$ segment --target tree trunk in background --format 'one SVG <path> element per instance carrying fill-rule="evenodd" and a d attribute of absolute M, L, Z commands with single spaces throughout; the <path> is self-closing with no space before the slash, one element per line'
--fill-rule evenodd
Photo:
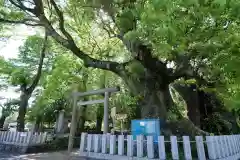
<path fill-rule="evenodd" d="M 34 132 L 40 132 L 40 130 L 41 118 L 39 117 L 37 117 L 36 120 L 34 127 Z"/>
<path fill-rule="evenodd" d="M 77 128 L 77 134 L 80 134 L 78 133 L 84 132 L 84 128 L 86 119 L 86 114 L 87 106 L 81 106 L 79 110 L 78 109 L 79 113 L 79 118 Z"/>
<path fill-rule="evenodd" d="M 104 106 L 103 105 L 99 105 L 97 109 L 96 124 L 96 132 L 101 132 L 102 126 L 103 117 L 104 111 Z"/>
<path fill-rule="evenodd" d="M 20 105 L 18 110 L 17 125 L 17 131 L 22 132 L 24 131 L 25 125 L 25 117 L 27 109 L 28 103 L 28 102 L 30 95 L 22 91 L 21 93 L 20 100 Z"/>
<path fill-rule="evenodd" d="M 6 116 L 2 116 L 0 119 L 0 128 L 3 128 L 4 124 L 5 121 L 7 117 Z"/>

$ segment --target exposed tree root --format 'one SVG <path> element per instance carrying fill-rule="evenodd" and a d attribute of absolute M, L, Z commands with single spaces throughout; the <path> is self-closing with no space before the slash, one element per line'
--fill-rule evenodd
<path fill-rule="evenodd" d="M 182 118 L 182 119 L 174 121 L 168 121 L 166 124 L 166 129 L 170 130 L 171 132 L 171 134 L 178 135 L 186 135 L 193 136 L 202 135 L 206 135 L 204 136 L 210 135 L 209 133 L 202 130 L 193 124 L 190 120 L 186 118 Z"/>

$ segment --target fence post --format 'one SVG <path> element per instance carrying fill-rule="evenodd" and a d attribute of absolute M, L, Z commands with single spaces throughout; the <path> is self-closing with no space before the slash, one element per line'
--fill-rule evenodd
<path fill-rule="evenodd" d="M 239 153 L 239 142 L 238 135 L 235 135 L 236 141 L 237 147 L 236 145 L 237 149 L 237 153 Z"/>
<path fill-rule="evenodd" d="M 22 146 L 25 146 L 28 138 L 28 132 L 21 132 L 23 138 L 22 139 Z"/>
<path fill-rule="evenodd" d="M 197 150 L 198 159 L 201 160 L 206 160 L 205 151 L 203 141 L 203 137 L 201 136 L 197 136 L 195 137 Z"/>
<path fill-rule="evenodd" d="M 9 138 L 8 141 L 10 144 L 12 141 L 14 132 L 10 132 Z"/>
<path fill-rule="evenodd" d="M 238 155 L 237 144 L 238 143 L 236 137 L 236 135 L 233 135 L 234 144 L 235 152 L 235 156 L 233 156 L 237 159 L 239 159 Z"/>
<path fill-rule="evenodd" d="M 115 153 L 116 155 L 116 135 L 111 135 L 110 138 L 110 154 L 114 155 Z"/>
<path fill-rule="evenodd" d="M 233 144 L 232 135 L 229 136 L 229 140 L 231 151 L 231 155 L 234 155 L 235 154 L 234 151 L 233 147 L 234 149 Z"/>
<path fill-rule="evenodd" d="M 178 148 L 177 137 L 176 136 L 172 136 L 170 137 L 171 141 L 171 145 L 172 159 L 174 160 L 178 160 L 179 158 Z"/>
<path fill-rule="evenodd" d="M 2 137 L 3 135 L 2 142 L 4 142 L 6 138 L 6 131 L 3 131 Z"/>
<path fill-rule="evenodd" d="M 147 136 L 147 157 L 152 159 L 153 157 L 154 159 L 154 147 L 153 140 L 153 136 Z"/>
<path fill-rule="evenodd" d="M 137 157 L 143 157 L 143 135 L 137 135 Z"/>
<path fill-rule="evenodd" d="M 8 139 L 8 133 L 9 132 L 5 131 L 5 136 L 4 141 L 7 141 Z"/>
<path fill-rule="evenodd" d="M 159 155 L 159 159 L 161 160 L 165 160 L 166 158 L 165 145 L 164 136 L 158 136 L 158 141 Z"/>
<path fill-rule="evenodd" d="M 238 144 L 238 143 L 236 135 L 233 135 L 234 142 L 235 152 L 237 155 L 238 151 L 238 146 L 237 148 Z"/>
<path fill-rule="evenodd" d="M 87 133 L 83 133 L 81 134 L 80 147 L 80 153 L 85 151 L 86 147 L 85 149 L 86 146 L 86 143 Z"/>
<path fill-rule="evenodd" d="M 214 136 L 214 145 L 217 157 L 216 155 L 216 158 L 222 158 L 221 155 L 221 145 L 219 141 L 219 137 L 221 136 Z"/>
<path fill-rule="evenodd" d="M 9 142 L 11 132 L 7 132 L 7 137 L 6 141 Z"/>
<path fill-rule="evenodd" d="M 92 139 L 93 135 L 92 134 L 88 134 L 87 139 L 87 151 L 90 152 L 92 151 Z"/>
<path fill-rule="evenodd" d="M 220 136 L 221 150 L 221 157 L 224 157 L 222 158 L 227 157 L 227 150 L 226 146 L 225 137 L 223 134 L 222 136 Z"/>
<path fill-rule="evenodd" d="M 40 144 L 41 140 L 42 135 L 41 137 L 42 134 L 41 131 L 40 133 L 38 133 L 37 137 L 36 144 Z"/>
<path fill-rule="evenodd" d="M 1 142 L 5 141 L 4 140 L 5 131 L 4 133 L 4 131 L 1 131 Z"/>
<path fill-rule="evenodd" d="M 1 136 L 3 136 L 2 141 L 4 142 L 6 138 L 6 131 L 3 131 L 3 135 Z"/>
<path fill-rule="evenodd" d="M 217 155 L 216 157 L 216 153 L 214 143 L 214 137 L 212 136 L 206 136 L 206 140 L 207 146 L 208 151 L 209 159 L 216 159 Z"/>
<path fill-rule="evenodd" d="M 42 143 L 46 143 L 47 136 L 47 132 L 44 132 L 43 135 L 42 139 Z"/>
<path fill-rule="evenodd" d="M 240 135 L 237 135 L 238 139 L 238 152 L 240 152 Z"/>
<path fill-rule="evenodd" d="M 97 153 L 100 151 L 100 138 L 101 136 L 97 134 L 95 134 L 94 137 L 94 152 Z"/>
<path fill-rule="evenodd" d="M 232 155 L 235 155 L 236 151 L 235 153 L 235 149 L 234 144 L 233 135 L 230 135 L 229 139 L 230 138 L 231 147 L 232 151 Z"/>
<path fill-rule="evenodd" d="M 227 157 L 231 155 L 230 144 L 229 146 L 228 137 L 227 135 L 224 136 L 225 144 L 225 157 Z"/>
<path fill-rule="evenodd" d="M 2 142 L 3 134 L 2 130 L 1 132 L 0 130 L 0 142 Z"/>
<path fill-rule="evenodd" d="M 128 135 L 127 138 L 127 156 L 132 157 L 133 157 L 133 142 L 134 144 L 133 140 L 133 136 L 132 135 Z"/>
<path fill-rule="evenodd" d="M 15 144 L 19 145 L 20 137 L 20 132 L 17 132 L 17 134 Z"/>
<path fill-rule="evenodd" d="M 108 135 L 104 134 L 102 136 L 102 153 L 105 154 L 107 153 L 107 136 Z"/>
<path fill-rule="evenodd" d="M 238 134 L 237 136 L 237 140 L 238 144 L 237 142 L 238 146 L 237 145 L 238 148 L 238 152 L 240 152 L 240 136 Z"/>
<path fill-rule="evenodd" d="M 183 136 L 183 144 L 184 152 L 185 160 L 192 160 L 191 147 L 190 143 L 189 136 Z"/>
<path fill-rule="evenodd" d="M 13 139 L 14 132 L 10 132 L 10 134 L 8 142 L 10 143 L 14 140 Z"/>
<path fill-rule="evenodd" d="M 2 142 L 3 136 L 3 131 L 0 131 L 0 142 Z"/>
<path fill-rule="evenodd" d="M 34 144 L 36 144 L 36 140 L 35 142 L 31 140 L 33 139 L 32 138 L 33 132 L 28 132 L 27 141 L 26 140 L 27 146 L 29 146 L 33 143 Z"/>
<path fill-rule="evenodd" d="M 110 138 L 111 134 L 109 133 L 105 134 L 107 135 L 107 140 L 106 141 L 108 154 L 110 151 Z"/>
<path fill-rule="evenodd" d="M 118 155 L 122 155 L 120 156 L 124 155 L 124 135 L 118 135 Z"/>

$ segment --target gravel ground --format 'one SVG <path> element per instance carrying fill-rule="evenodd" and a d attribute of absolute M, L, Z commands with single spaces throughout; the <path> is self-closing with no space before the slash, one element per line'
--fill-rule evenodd
<path fill-rule="evenodd" d="M 76 152 L 74 153 L 70 156 L 67 155 L 67 152 L 63 151 L 63 152 L 43 153 L 33 154 L 28 154 L 22 155 L 7 153 L 0 153 L 0 160 L 39 160 L 37 159 L 42 160 L 96 160 L 98 159 L 93 159 L 81 157 L 77 156 L 77 154 Z"/>

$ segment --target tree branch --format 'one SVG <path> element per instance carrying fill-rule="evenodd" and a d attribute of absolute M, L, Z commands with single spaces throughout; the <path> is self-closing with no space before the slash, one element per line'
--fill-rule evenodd
<path fill-rule="evenodd" d="M 106 70 L 110 70 L 116 73 L 118 73 L 118 69 L 121 67 L 118 67 L 122 65 L 116 62 L 108 61 L 103 61 L 95 59 L 91 57 L 84 52 L 78 48 L 70 34 L 65 30 L 64 25 L 64 21 L 62 12 L 59 9 L 57 5 L 54 1 L 55 0 L 50 0 L 50 1 L 57 13 L 59 17 L 60 29 L 61 31 L 67 39 L 66 39 L 59 34 L 53 27 L 49 21 L 45 16 L 46 15 L 39 15 L 38 17 L 42 23 L 43 23 L 49 34 L 50 35 L 59 43 L 61 44 L 65 47 L 70 50 L 78 57 L 84 61 L 84 65 L 87 67 L 92 67 L 101 69 Z"/>
<path fill-rule="evenodd" d="M 20 100 L 15 99 L 11 99 L 13 100 L 8 101 L 5 103 L 4 104 L 5 106 L 18 105 L 20 104 Z"/>
<path fill-rule="evenodd" d="M 33 82 L 29 88 L 28 87 L 27 91 L 30 95 L 36 87 L 40 79 L 42 73 L 42 69 L 43 63 L 45 57 L 45 53 L 47 46 L 47 42 L 48 36 L 46 32 L 45 34 L 43 46 L 41 51 L 40 60 L 36 76 L 33 81 Z"/>
<path fill-rule="evenodd" d="M 20 0 L 16 0 L 19 2 L 17 3 L 12 0 L 9 0 L 13 5 L 22 10 L 27 11 L 33 13 L 34 13 L 34 9 L 30 8 L 27 7 L 23 5 L 23 4 Z"/>
<path fill-rule="evenodd" d="M 135 40 L 129 40 L 124 38 L 124 35 L 131 31 L 136 30 L 137 26 L 137 18 L 135 15 L 131 15 L 134 17 L 131 21 L 132 25 L 128 25 L 128 28 L 117 26 L 119 30 L 119 34 L 114 34 L 114 37 L 116 37 L 120 39 L 131 54 L 135 60 L 139 61 L 146 69 L 152 73 L 152 75 L 157 76 L 159 81 L 165 81 L 162 83 L 167 83 L 168 79 L 168 77 L 172 72 L 171 70 L 167 68 L 166 64 L 160 60 L 152 55 L 153 50 L 152 48 L 146 45 L 140 40 L 139 39 Z M 103 10 L 114 20 L 112 21 L 116 23 L 115 19 L 112 14 L 110 6 L 108 6 L 108 8 Z M 135 4 L 135 0 L 134 0 L 128 3 L 125 7 L 128 8 L 133 8 Z M 107 31 L 110 36 L 111 34 L 104 24 L 104 21 L 102 21 L 103 25 L 103 29 Z M 166 77 L 164 78 L 159 78 L 161 77 Z"/>
<path fill-rule="evenodd" d="M 43 24 L 39 23 L 41 22 L 33 19 L 29 19 L 17 20 L 9 20 L 1 18 L 0 19 L 0 23 L 4 23 L 19 24 L 24 24 L 30 26 L 43 26 Z M 35 22 L 36 23 L 31 23 L 31 22 Z"/>
<path fill-rule="evenodd" d="M 34 0 L 35 6 L 34 10 L 30 10 L 40 21 L 41 25 L 45 27 L 47 34 L 52 37 L 60 44 L 66 48 L 70 50 L 78 57 L 83 60 L 86 67 L 90 67 L 97 68 L 105 70 L 110 70 L 118 74 L 120 70 L 121 68 L 122 70 L 122 64 L 116 63 L 118 62 L 106 61 L 98 60 L 91 57 L 87 54 L 78 48 L 73 39 L 71 35 L 65 30 L 64 25 L 64 21 L 63 14 L 58 7 L 54 0 L 50 0 L 51 3 L 56 11 L 59 18 L 59 23 L 61 32 L 62 32 L 65 37 L 65 38 L 60 35 L 53 27 L 49 20 L 46 17 L 44 13 L 43 8 L 42 0 Z M 39 68 L 38 73 L 32 85 L 29 89 L 30 92 L 32 92 L 36 86 L 38 81 L 39 81 L 40 75 L 40 69 L 42 64 L 39 64 Z M 23 6 L 21 6 L 17 4 L 13 1 L 11 0 L 11 3 L 19 8 L 24 11 L 29 9 Z M 6 23 L 21 23 L 17 21 L 12 21 L 8 20 L 10 21 L 3 21 Z"/>
<path fill-rule="evenodd" d="M 64 19 L 62 11 L 60 10 L 54 0 L 50 0 L 50 2 L 53 6 L 59 18 L 59 23 L 60 29 L 63 34 L 68 40 L 73 42 L 74 41 L 72 37 L 66 30 L 64 26 Z"/>

